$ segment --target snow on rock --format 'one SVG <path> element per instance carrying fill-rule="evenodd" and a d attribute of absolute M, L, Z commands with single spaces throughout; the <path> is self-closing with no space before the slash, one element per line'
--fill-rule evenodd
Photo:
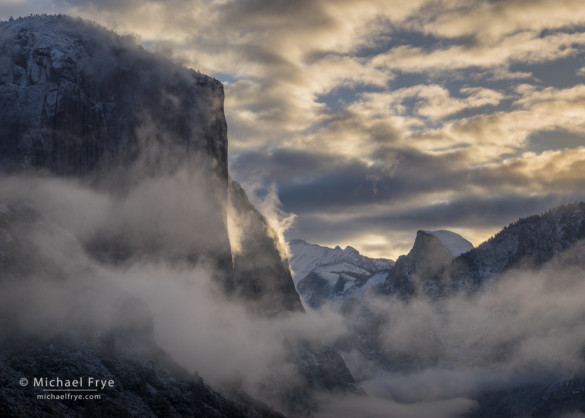
<path fill-rule="evenodd" d="M 289 261 L 295 285 L 302 279 L 319 266 L 326 263 L 323 261 L 330 257 L 331 252 L 336 250 L 314 244 L 309 244 L 302 240 L 294 240 L 289 242 L 290 254 Z"/>
<path fill-rule="evenodd" d="M 577 242 L 585 239 L 585 202 L 577 202 L 551 209 L 540 215 L 535 215 L 521 219 L 505 227 L 497 234 L 470 252 L 462 254 L 454 260 L 453 266 L 449 269 L 449 277 L 457 288 L 477 288 L 483 286 L 503 272 L 511 268 L 526 265 L 539 266 L 551 260 L 554 256 L 575 246 Z"/>
<path fill-rule="evenodd" d="M 364 269 L 351 264 L 347 262 L 330 265 L 321 266 L 314 270 L 316 272 L 323 272 L 344 273 L 353 273 L 359 275 L 368 275 L 371 273 Z"/>
<path fill-rule="evenodd" d="M 456 233 L 446 230 L 430 231 L 418 230 L 412 249 L 408 254 L 399 257 L 394 267 L 381 287 L 381 292 L 398 296 L 402 298 L 409 298 L 416 293 L 418 287 L 422 286 L 423 290 L 427 289 L 432 293 L 435 287 L 433 283 L 427 281 L 432 280 L 448 266 L 459 256 L 468 252 L 473 249 L 473 245 L 468 241 Z"/>
<path fill-rule="evenodd" d="M 373 259 L 362 255 L 355 249 L 349 246 L 342 250 L 339 246 L 332 249 L 300 240 L 294 240 L 289 242 L 291 256 L 289 260 L 295 284 L 305 304 L 315 309 L 325 303 L 329 303 L 339 308 L 344 300 L 350 298 L 359 298 L 367 296 L 373 287 L 383 282 L 394 265 L 393 260 L 381 259 Z"/>
<path fill-rule="evenodd" d="M 343 249 L 338 246 L 333 249 L 315 244 L 311 244 L 299 239 L 289 241 L 290 255 L 289 261 L 293 276 L 293 279 L 296 284 L 310 273 L 318 268 L 324 272 L 323 266 L 328 266 L 329 271 L 352 271 L 361 274 L 365 274 L 375 271 L 379 271 L 391 268 L 394 263 L 392 260 L 384 259 L 375 259 L 363 256 L 355 249 L 349 246 Z"/>
<path fill-rule="evenodd" d="M 62 16 L 33 16 L 0 23 L 0 137 L 11 139 L 0 142 L 0 166 L 7 171 L 32 167 L 45 168 L 61 174 L 83 174 L 95 169 L 102 161 L 131 155 L 145 124 L 149 124 L 151 136 L 168 138 L 179 138 L 189 144 L 189 148 L 214 159 L 219 173 L 227 179 L 227 132 L 223 110 L 223 86 L 214 79 L 171 63 L 141 48 L 131 40 L 79 19 Z"/>
<path fill-rule="evenodd" d="M 439 230 L 435 231 L 422 231 L 425 233 L 433 236 L 440 240 L 453 257 L 456 257 L 463 253 L 469 251 L 474 248 L 473 244 L 458 234 L 451 231 L 445 230 Z"/>

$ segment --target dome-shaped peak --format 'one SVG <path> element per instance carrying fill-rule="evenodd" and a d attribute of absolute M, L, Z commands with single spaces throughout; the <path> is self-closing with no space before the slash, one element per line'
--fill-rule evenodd
<path fill-rule="evenodd" d="M 429 231 L 425 230 L 418 230 L 417 233 L 417 240 L 425 236 L 430 236 L 438 239 L 449 252 L 453 257 L 455 257 L 470 250 L 474 248 L 472 243 L 467 240 L 460 235 L 454 232 L 446 230 Z"/>

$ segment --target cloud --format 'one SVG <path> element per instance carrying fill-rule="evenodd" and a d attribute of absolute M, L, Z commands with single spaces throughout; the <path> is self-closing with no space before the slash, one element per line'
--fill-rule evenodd
<path fill-rule="evenodd" d="M 555 33 L 541 38 L 538 33 L 526 32 L 512 35 L 503 39 L 495 45 L 456 45 L 445 48 L 428 51 L 423 48 L 405 45 L 394 48 L 373 58 L 373 63 L 389 70 L 398 70 L 406 72 L 436 72 L 467 68 L 492 69 L 497 70 L 502 67 L 507 67 L 515 62 L 529 64 L 551 61 L 579 54 L 580 49 L 577 47 L 585 42 L 585 36 L 581 33 Z"/>
<path fill-rule="evenodd" d="M 275 183 L 284 211 L 297 214 L 297 225 L 291 233 L 319 243 L 352 245 L 381 254 L 397 254 L 408 249 L 410 238 L 418 228 L 455 228 L 478 243 L 511 220 L 527 213 L 521 202 L 536 204 L 531 211 L 582 197 L 582 151 L 579 147 L 585 126 L 582 109 L 583 85 L 560 76 L 566 73 L 581 75 L 585 17 L 577 0 L 499 1 L 463 0 L 429 1 L 347 0 L 300 1 L 293 4 L 269 1 L 127 0 L 121 2 L 77 0 L 54 2 L 55 9 L 87 17 L 123 33 L 134 34 L 147 48 L 163 51 L 173 59 L 224 80 L 226 95 L 225 108 L 229 126 L 230 167 L 236 180 L 262 184 Z M 17 7 L 25 14 L 50 7 L 21 2 L 0 7 L 0 16 L 7 18 Z M 546 66 L 551 76 L 541 78 Z M 497 201 L 503 205 L 501 211 L 494 208 Z"/>
<path fill-rule="evenodd" d="M 465 100 L 450 97 L 443 86 L 414 87 L 421 102 L 415 115 L 401 115 L 399 103 L 391 105 L 385 121 L 372 122 L 373 115 L 356 106 L 348 107 L 349 113 L 359 112 L 352 120 L 356 126 L 341 146 L 334 139 L 339 132 L 331 121 L 328 107 L 316 101 L 318 97 L 344 85 L 385 87 L 395 76 L 395 72 L 428 72 L 466 68 L 503 74 L 511 62 L 525 63 L 549 61 L 576 54 L 583 37 L 579 32 L 555 32 L 541 36 L 534 30 L 528 32 L 516 30 L 531 21 L 520 16 L 549 16 L 551 12 L 560 19 L 571 10 L 571 1 L 560 5 L 544 2 L 533 4 L 515 1 L 508 5 L 468 2 L 442 2 L 440 11 L 430 1 L 411 2 L 408 6 L 395 2 L 390 4 L 377 1 L 361 2 L 358 8 L 352 1 L 336 2 L 335 7 L 327 1 L 298 3 L 294 8 L 262 1 L 205 3 L 187 0 L 173 3 L 173 7 L 154 1 L 125 1 L 113 8 L 112 4 L 80 1 L 73 3 L 75 13 L 90 16 L 120 30 L 137 34 L 147 43 L 164 42 L 167 47 L 174 44 L 175 56 L 198 69 L 235 76 L 237 80 L 226 83 L 227 99 L 226 105 L 232 141 L 231 150 L 237 152 L 264 146 L 304 146 L 309 142 L 355 154 L 372 142 L 367 133 L 359 134 L 360 126 L 384 132 L 385 127 L 396 130 L 425 129 L 424 118 L 439 119 L 470 107 L 498 104 L 502 94 L 480 86 L 468 86 L 460 91 L 469 97 Z M 474 22 L 485 14 L 499 20 L 498 26 L 505 36 L 497 38 L 493 43 L 455 44 L 446 48 L 434 47 L 439 39 L 429 38 L 429 46 L 396 45 L 380 53 L 374 52 L 364 56 L 357 55 L 364 46 L 375 48 L 402 27 L 412 31 L 429 31 L 437 36 L 447 36 L 440 27 L 456 28 L 453 19 L 469 22 L 468 28 L 487 27 Z M 437 135 L 427 128 L 419 137 L 429 142 L 460 143 L 449 135 Z M 537 27 L 558 27 L 554 20 L 544 24 L 541 18 Z M 379 94 L 365 100 L 387 102 Z M 327 122 L 327 129 L 313 130 Z M 479 3 L 482 14 L 474 12 Z M 570 21 L 577 19 L 577 14 L 571 14 Z M 394 91 L 391 100 L 398 99 Z M 422 20 L 423 26 L 413 23 Z"/>
<path fill-rule="evenodd" d="M 390 148 L 378 153 L 379 161 L 372 164 L 343 156 L 333 157 L 329 154 L 286 150 L 242 154 L 232 161 L 231 166 L 237 175 L 246 178 L 269 178 L 276 183 L 283 206 L 297 215 L 296 222 L 287 235 L 290 238 L 301 238 L 324 245 L 350 245 L 367 254 L 395 258 L 411 249 L 414 233 L 419 229 L 453 229 L 477 244 L 488 238 L 505 225 L 521 217 L 544 211 L 556 205 L 585 198 L 581 191 L 584 184 L 580 169 L 585 157 L 582 148 L 523 153 L 505 161 L 475 165 L 474 149 L 465 149 L 433 154 Z"/>
<path fill-rule="evenodd" d="M 470 152 L 466 150 L 432 155 L 415 151 L 406 151 L 395 148 L 389 157 L 394 159 L 393 164 L 368 164 L 355 159 L 333 158 L 326 154 L 303 153 L 299 151 L 279 151 L 271 153 L 248 153 L 234 160 L 232 165 L 240 176 L 265 176 L 277 182 L 281 199 L 286 207 L 300 215 L 324 212 L 329 216 L 339 215 L 349 208 L 354 208 L 354 214 L 360 213 L 359 208 L 365 208 L 369 205 L 386 204 L 386 208 L 379 208 L 378 214 L 387 213 L 407 207 L 411 210 L 416 201 L 424 198 L 430 203 L 437 201 L 463 200 L 470 201 L 503 196 L 523 198 L 522 189 L 528 189 L 546 194 L 555 193 L 580 196 L 574 192 L 582 177 L 573 170 L 580 165 L 585 157 L 581 148 L 535 153 L 526 153 L 501 163 L 486 164 L 480 167 L 469 166 Z M 297 165 L 304 174 L 293 178 Z M 420 167 L 426 167 L 421 173 Z"/>
<path fill-rule="evenodd" d="M 475 368 L 507 373 L 511 371 L 518 377 L 542 373 L 558 372 L 562 374 L 569 374 L 582 368 L 581 341 L 577 336 L 582 326 L 580 319 L 584 313 L 575 296 L 584 285 L 579 279 L 580 267 L 565 267 L 553 263 L 552 268 L 539 271 L 509 271 L 492 287 L 473 297 L 460 296 L 447 299 L 444 304 L 434 305 L 422 300 L 417 300 L 407 304 L 392 304 L 388 309 L 390 319 L 383 335 L 384 347 L 392 352 L 416 352 L 421 359 L 427 359 L 443 368 L 455 367 L 460 370 Z M 413 396 L 411 392 L 406 392 L 407 396 Z M 432 392 L 426 391 L 422 396 Z M 470 387 L 464 384 L 459 387 Z"/>
<path fill-rule="evenodd" d="M 190 242 L 182 239 L 183 233 L 171 224 L 185 225 L 184 216 L 171 216 L 181 204 L 163 205 L 152 213 L 167 212 L 157 218 L 159 223 L 139 215 L 142 207 L 156 207 L 161 193 L 146 193 L 163 183 L 166 196 L 179 199 L 193 208 L 208 204 L 194 188 L 195 195 L 186 193 L 180 172 L 172 176 L 145 180 L 142 191 L 121 196 L 94 190 L 78 182 L 51 178 L 5 177 L 0 183 L 3 206 L 0 225 L 25 248 L 28 259 L 41 263 L 18 281 L 2 282 L 2 315 L 26 305 L 27 309 L 10 327 L 31 334 L 45 336 L 68 332 L 98 335 L 114 328 L 147 332 L 153 329 L 156 340 L 177 361 L 189 370 L 197 370 L 205 379 L 214 384 L 237 381 L 253 394 L 271 403 L 278 402 L 261 389 L 266 381 L 273 382 L 270 388 L 295 386 L 298 378 L 288 361 L 286 343 L 298 339 L 332 344 L 351 335 L 351 327 L 340 314 L 328 309 L 287 315 L 271 319 L 256 316 L 232 299 L 226 299 L 214 278 L 214 272 L 207 263 L 188 263 L 175 258 L 135 258 L 121 264 L 105 263 L 87 255 L 83 242 L 106 223 L 128 220 L 128 214 L 120 207 L 129 207 L 146 236 L 165 239 L 166 233 L 178 237 L 177 243 L 190 249 Z M 370 309 L 383 317 L 379 342 L 390 353 L 412 353 L 426 366 L 405 372 L 380 371 L 371 375 L 366 368 L 359 374 L 368 397 L 322 395 L 317 416 L 384 416 L 391 412 L 404 416 L 435 415 L 449 417 L 472 412 L 479 408 L 476 399 L 482 393 L 565 377 L 584 366 L 580 352 L 584 310 L 580 296 L 583 292 L 582 268 L 569 263 L 572 254 L 565 254 L 541 271 L 511 271 L 483 293 L 471 297 L 460 295 L 437 304 L 422 298 L 405 303 L 395 300 L 370 300 Z M 27 199 L 41 218 L 27 221 L 16 205 Z M 351 369 L 368 362 L 358 353 L 342 352 Z M 15 246 L 2 240 L 2 258 Z M 528 209 L 540 203 L 524 201 L 516 203 Z M 501 210 L 504 202 L 492 202 L 491 210 Z M 470 213 L 487 204 L 473 200 L 466 204 L 477 204 Z M 456 208 L 450 208 L 438 216 L 452 216 Z"/>
<path fill-rule="evenodd" d="M 563 29 L 585 24 L 585 16 L 580 7 L 578 0 L 563 0 L 559 1 L 545 0 L 530 1 L 526 0 L 514 0 L 510 1 L 480 2 L 475 1 L 449 2 L 440 15 L 436 16 L 425 25 L 426 30 L 436 35 L 450 37 L 473 36 L 477 42 L 488 42 L 499 39 L 505 36 L 524 31 L 538 32 L 545 29 Z"/>
<path fill-rule="evenodd" d="M 566 89 L 556 89 L 551 87 L 540 89 L 525 85 L 518 88 L 521 95 L 514 103 L 514 107 L 508 111 L 500 111 L 489 114 L 480 115 L 446 124 L 445 131 L 465 142 L 482 146 L 481 153 L 500 155 L 517 150 L 521 152 L 522 147 L 526 146 L 529 137 L 539 131 L 561 129 L 571 132 L 583 132 L 585 125 L 585 120 L 579 109 L 579 102 L 583 94 L 584 85 L 579 85 Z"/>
<path fill-rule="evenodd" d="M 6 176 L 0 181 L 0 193 L 3 211 L 0 215 L 0 230 L 12 239 L 0 241 L 0 262 L 7 279 L 0 282 L 0 319 L 3 323 L 1 339 L 13 333 L 44 338 L 67 335 L 95 338 L 114 332 L 154 334 L 157 343 L 187 370 L 199 372 L 207 381 L 217 385 L 238 383 L 247 391 L 282 407 L 272 391 L 296 385 L 299 378 L 289 347 L 299 341 L 329 343 L 346 331 L 341 316 L 330 311 L 293 313 L 275 318 L 268 318 L 252 314 L 245 304 L 225 295 L 213 260 L 195 256 L 202 251 L 213 253 L 225 232 L 222 226 L 210 221 L 206 211 L 217 209 L 207 190 L 199 187 L 197 183 L 210 180 L 205 173 L 179 171 L 173 174 L 143 179 L 130 193 L 118 194 L 90 187 L 82 182 L 48 177 Z M 93 244 L 96 235 L 112 234 L 114 240 Z M 131 254 L 116 254 L 116 245 L 126 245 Z M 8 323 L 24 305 L 26 310 Z M 263 388 L 271 380 L 270 393 Z"/>
<path fill-rule="evenodd" d="M 423 408 L 434 404 L 441 412 L 440 403 L 464 410 L 446 412 L 447 416 L 474 415 L 500 410 L 514 404 L 520 414 L 523 408 L 539 415 L 544 410 L 554 410 L 560 413 L 563 406 L 561 393 L 576 383 L 575 376 L 582 376 L 584 369 L 582 329 L 583 308 L 577 295 L 583 291 L 582 267 L 575 257 L 583 250 L 581 243 L 540 270 L 511 270 L 475 295 L 455 295 L 433 301 L 420 296 L 405 302 L 395 299 L 370 299 L 365 303 L 356 302 L 349 311 L 348 323 L 361 330 L 368 343 L 360 356 L 356 350 L 344 355 L 350 369 L 363 378 L 363 384 L 373 404 L 385 402 L 387 410 L 404 407 L 404 414 L 410 413 L 408 407 Z M 384 360 L 378 362 L 369 354 L 378 336 L 381 345 L 379 353 L 385 353 Z M 357 399 L 356 404 L 365 411 L 371 411 Z M 536 397 L 524 395 L 531 392 L 543 394 Z"/>
<path fill-rule="evenodd" d="M 282 259 L 287 261 L 288 253 L 288 246 L 285 237 L 285 233 L 291 228 L 295 221 L 296 215 L 289 213 L 284 210 L 280 201 L 275 183 L 266 185 L 249 181 L 242 186 L 251 202 L 254 207 L 262 214 L 268 225 L 268 229 L 266 233 L 271 235 L 277 244 L 277 249 Z M 247 233 L 243 229 L 247 228 L 247 220 L 238 220 L 240 228 L 236 228 L 236 236 Z M 231 212 L 235 213 L 234 209 L 230 207 Z"/>
<path fill-rule="evenodd" d="M 453 97 L 447 89 L 439 85 L 418 84 L 414 86 L 400 89 L 387 93 L 366 93 L 361 96 L 362 103 L 371 106 L 370 111 L 376 112 L 369 117 L 381 117 L 385 112 L 389 118 L 395 115 L 407 117 L 416 115 L 417 118 L 428 119 L 432 121 L 439 121 L 462 111 L 489 105 L 496 106 L 505 98 L 501 92 L 485 88 L 475 87 L 467 87 L 460 89 L 461 98 Z"/>

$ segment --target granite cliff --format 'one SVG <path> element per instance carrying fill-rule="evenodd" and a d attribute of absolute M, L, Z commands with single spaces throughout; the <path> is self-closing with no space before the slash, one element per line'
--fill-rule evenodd
<path fill-rule="evenodd" d="M 157 320 L 151 316 L 150 306 L 116 281 L 137 266 L 159 266 L 155 275 L 162 290 L 170 265 L 178 277 L 188 277 L 180 289 L 192 289 L 200 285 L 188 282 L 210 273 L 212 284 L 211 296 L 219 288 L 221 303 L 234 303 L 260 322 L 304 312 L 287 263 L 265 218 L 250 204 L 243 189 L 229 178 L 227 163 L 227 127 L 223 109 L 224 89 L 219 81 L 163 59 L 137 46 L 134 41 L 81 20 L 63 16 L 33 16 L 0 23 L 0 173 L 0 285 L 5 296 L 2 310 L 1 361 L 6 365 L 0 398 L 4 410 L 17 417 L 33 404 L 29 399 L 12 400 L 11 393 L 21 391 L 13 377 L 18 375 L 29 376 L 38 369 L 50 374 L 59 373 L 58 365 L 47 363 L 52 347 L 58 347 L 63 358 L 71 358 L 71 371 L 115 376 L 119 388 L 105 400 L 110 412 L 139 416 L 279 416 L 274 411 L 248 396 L 246 390 L 227 380 L 226 387 L 237 388 L 226 397 L 180 370 L 156 344 L 153 333 Z M 272 372 L 278 381 L 280 371 L 293 366 L 295 398 L 286 389 L 267 387 L 277 407 L 304 414 L 314 407 L 311 390 L 359 390 L 336 351 L 297 337 L 286 340 L 288 362 Z M 91 405 L 73 405 L 57 402 L 43 413 L 73 415 L 95 411 Z M 232 224 L 246 233 L 240 237 L 238 251 L 233 250 L 228 227 L 228 208 Z M 18 305 L 25 298 L 32 306 L 26 315 L 17 315 Z M 304 362 L 303 355 L 318 359 L 316 364 Z M 43 326 L 33 325 L 37 317 L 44 317 Z M 115 402 L 125 399 L 121 410 Z M 131 361 L 135 369 L 121 365 Z M 23 360 L 28 368 L 17 366 Z"/>

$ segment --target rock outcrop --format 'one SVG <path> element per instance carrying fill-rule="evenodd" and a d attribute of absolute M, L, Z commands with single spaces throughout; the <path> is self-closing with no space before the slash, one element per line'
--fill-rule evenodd
<path fill-rule="evenodd" d="M 238 231 L 232 237 L 233 245 L 233 282 L 231 286 L 231 291 L 248 302 L 256 313 L 271 316 L 284 312 L 300 312 L 304 310 L 293 282 L 290 269 L 283 249 L 279 247 L 276 235 L 271 229 L 266 220 L 249 201 L 244 191 L 238 183 L 231 179 L 229 187 L 230 216 L 237 225 Z"/>
<path fill-rule="evenodd" d="M 455 257 L 473 248 L 472 244 L 459 235 L 450 231 L 426 231 L 418 230 L 412 250 L 407 255 L 399 257 L 393 269 L 384 283 L 380 288 L 383 293 L 398 295 L 402 297 L 408 297 L 412 295 L 421 287 L 428 293 L 435 293 L 433 278 L 450 264 Z"/>

